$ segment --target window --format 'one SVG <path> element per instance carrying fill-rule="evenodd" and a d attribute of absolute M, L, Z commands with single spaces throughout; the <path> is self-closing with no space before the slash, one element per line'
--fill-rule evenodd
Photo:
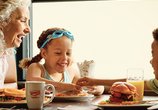
<path fill-rule="evenodd" d="M 153 70 L 150 64 L 151 54 L 151 44 L 153 40 L 152 32 L 158 25 L 158 16 L 157 12 L 158 8 L 158 1 L 143 1 L 80 1 L 58 2 L 49 2 L 33 3 L 33 56 L 40 52 L 37 48 L 37 43 L 38 38 L 42 31 L 48 28 L 53 27 L 61 27 L 65 28 L 73 33 L 75 37 L 74 50 L 74 57 L 77 62 L 81 62 L 85 60 L 95 60 L 95 69 L 94 73 L 97 78 L 118 78 L 125 77 L 127 68 L 144 68 L 145 78 L 149 78 L 153 77 Z"/>

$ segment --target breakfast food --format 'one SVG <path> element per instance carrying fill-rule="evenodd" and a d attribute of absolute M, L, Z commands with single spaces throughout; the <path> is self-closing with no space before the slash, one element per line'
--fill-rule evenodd
<path fill-rule="evenodd" d="M 131 101 L 135 101 L 136 95 L 137 95 L 136 88 L 135 86 L 127 82 L 116 82 L 111 86 L 110 91 L 111 97 L 110 95 L 109 102 L 112 103 L 119 103 Z"/>
<path fill-rule="evenodd" d="M 55 96 L 60 96 L 58 97 L 63 96 L 87 96 L 89 94 L 87 92 L 81 91 L 66 91 L 57 93 L 56 94 Z"/>
<path fill-rule="evenodd" d="M 3 88 L 1 89 L 0 90 L 0 102 L 19 102 L 26 101 L 25 91 L 23 90 L 16 89 L 12 88 Z"/>

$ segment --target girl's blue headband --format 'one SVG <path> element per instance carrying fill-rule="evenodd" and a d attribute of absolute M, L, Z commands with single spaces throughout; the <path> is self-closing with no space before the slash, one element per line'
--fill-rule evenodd
<path fill-rule="evenodd" d="M 72 40 L 74 40 L 74 37 L 71 32 L 64 30 L 57 30 L 51 34 L 48 35 L 45 41 L 40 48 L 43 48 L 50 40 L 54 39 L 59 38 L 65 35 L 67 37 Z"/>

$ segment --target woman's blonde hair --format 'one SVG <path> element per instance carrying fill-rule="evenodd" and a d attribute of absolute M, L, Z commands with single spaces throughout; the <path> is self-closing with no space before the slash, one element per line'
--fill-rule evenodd
<path fill-rule="evenodd" d="M 15 9 L 19 7 L 29 7 L 30 3 L 31 5 L 31 0 L 0 0 L 0 23 L 6 21 L 8 19 L 9 19 L 10 16 Z"/>
<path fill-rule="evenodd" d="M 5 51 L 7 51 L 8 54 L 14 54 L 15 52 L 13 51 L 16 51 L 12 48 L 8 48 L 6 47 L 6 43 L 4 39 L 3 28 L 4 27 L 8 24 L 6 23 L 10 23 L 9 22 L 11 18 L 12 17 L 10 17 L 13 12 L 14 11 L 19 7 L 24 7 L 29 8 L 30 4 L 31 4 L 31 0 L 0 0 L 0 55 Z"/>

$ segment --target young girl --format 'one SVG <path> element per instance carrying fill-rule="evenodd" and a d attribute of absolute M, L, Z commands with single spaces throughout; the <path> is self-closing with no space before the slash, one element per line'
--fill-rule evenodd
<path fill-rule="evenodd" d="M 152 66 L 154 70 L 155 79 L 145 80 L 145 84 L 144 86 L 145 90 L 150 90 L 150 89 L 154 91 L 154 92 L 158 94 L 158 28 L 154 30 L 152 34 L 153 34 L 154 41 L 152 43 L 152 57 L 153 57 L 150 63 L 151 63 Z M 80 79 L 77 82 L 78 85 L 83 86 L 89 86 L 100 85 L 104 85 L 110 88 L 110 87 L 114 82 L 125 81 L 127 80 L 125 79 L 98 79 L 85 77 Z"/>
<path fill-rule="evenodd" d="M 45 31 L 41 34 L 37 43 L 38 48 L 40 48 L 40 53 L 29 61 L 26 61 L 22 63 L 24 64 L 20 66 L 24 68 L 27 67 L 28 67 L 26 78 L 26 80 L 32 80 L 45 81 L 46 83 L 53 84 L 55 87 L 57 91 L 67 91 L 72 90 L 76 91 L 81 90 L 81 87 L 77 85 L 75 85 L 76 81 L 80 78 L 80 76 L 79 72 L 73 63 L 72 58 L 72 47 L 74 39 L 74 36 L 68 31 L 64 29 L 60 28 L 52 28 Z M 43 58 L 44 58 L 45 62 L 43 65 L 38 62 Z"/>

